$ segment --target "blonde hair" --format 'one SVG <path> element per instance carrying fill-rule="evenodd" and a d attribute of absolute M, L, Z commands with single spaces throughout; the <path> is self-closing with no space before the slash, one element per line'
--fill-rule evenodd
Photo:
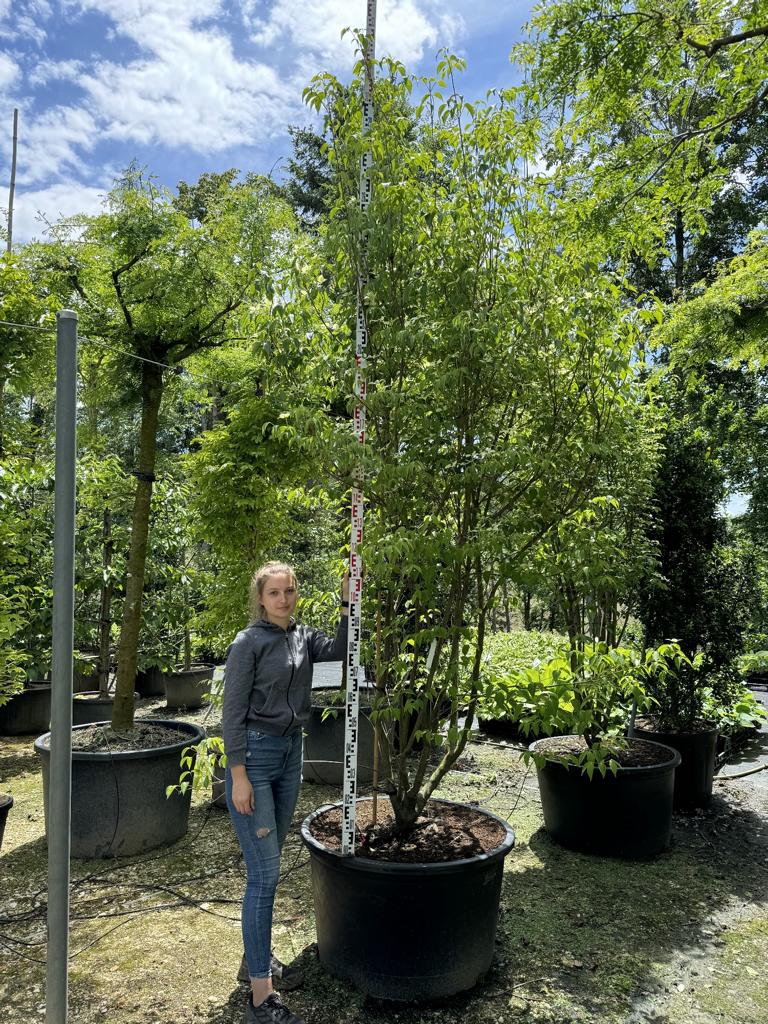
<path fill-rule="evenodd" d="M 250 585 L 250 598 L 249 602 L 252 621 L 263 616 L 263 606 L 261 602 L 261 597 L 265 584 L 270 577 L 283 574 L 290 577 L 294 586 L 298 588 L 298 582 L 293 568 L 285 562 L 271 561 L 263 565 L 255 572 Z"/>

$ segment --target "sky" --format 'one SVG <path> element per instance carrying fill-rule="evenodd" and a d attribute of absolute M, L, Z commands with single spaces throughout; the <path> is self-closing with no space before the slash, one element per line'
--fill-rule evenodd
<path fill-rule="evenodd" d="M 19 109 L 18 155 L 13 237 L 15 245 L 44 234 L 44 223 L 78 212 L 94 213 L 117 175 L 134 160 L 171 189 L 181 180 L 193 182 L 203 173 L 233 167 L 279 177 L 291 149 L 287 126 L 312 124 L 312 115 L 302 102 L 302 91 L 315 73 L 326 71 L 348 78 L 354 57 L 350 38 L 341 38 L 344 27 L 365 27 L 366 0 L 0 0 L 0 209 L 6 217 L 11 163 L 13 109 Z M 377 55 L 392 54 L 416 74 L 433 71 L 437 52 L 445 47 L 467 59 L 468 69 L 459 88 L 469 98 L 483 97 L 488 88 L 510 86 L 518 77 L 508 57 L 530 13 L 530 0 L 378 0 Z"/>

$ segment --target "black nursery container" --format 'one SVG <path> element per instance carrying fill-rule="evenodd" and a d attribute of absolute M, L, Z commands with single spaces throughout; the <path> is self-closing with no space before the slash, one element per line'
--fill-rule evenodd
<path fill-rule="evenodd" d="M 674 792 L 674 807 L 679 810 L 690 810 L 706 807 L 711 800 L 716 760 L 718 733 L 717 728 L 687 733 L 658 732 L 636 727 L 632 732 L 633 736 L 663 744 L 677 751 L 681 757 L 681 765 L 676 769 Z"/>
<path fill-rule="evenodd" d="M 14 801 L 12 795 L 3 793 L 0 793 L 0 847 L 1 847 L 8 815 L 13 805 Z"/>
<path fill-rule="evenodd" d="M 603 777 L 597 770 L 591 779 L 577 766 L 550 759 L 536 769 L 546 830 L 553 840 L 564 847 L 581 852 L 627 859 L 649 859 L 669 847 L 671 835 L 675 770 L 680 763 L 680 755 L 673 749 L 654 743 L 652 745 L 668 755 L 662 764 L 638 767 L 620 767 L 616 775 L 609 771 Z M 538 740 L 530 745 L 531 752 L 547 755 L 540 746 L 547 741 Z"/>
<path fill-rule="evenodd" d="M 191 790 L 166 797 L 166 787 L 179 783 L 180 759 L 183 748 L 198 743 L 204 736 L 203 729 L 190 723 L 148 719 L 146 723 L 173 728 L 185 734 L 185 738 L 165 746 L 135 751 L 111 752 L 72 750 L 71 857 L 96 858 L 133 855 L 175 842 L 186 833 L 191 799 Z M 50 781 L 50 732 L 35 740 L 34 748 L 42 762 L 44 801 L 47 828 Z M 73 731 L 89 727 L 77 726 Z"/>
<path fill-rule="evenodd" d="M 326 707 L 313 705 L 304 733 L 304 742 L 302 776 L 303 782 L 342 786 L 344 777 L 345 707 L 334 708 L 335 713 L 325 716 Z M 373 781 L 373 770 L 374 728 L 369 717 L 371 706 L 360 706 L 358 722 L 358 755 L 357 778 L 358 784 L 367 785 Z"/>
<path fill-rule="evenodd" d="M 0 710 L 0 735 L 15 735 L 38 734 L 50 728 L 51 700 L 51 685 L 47 683 L 29 684 L 27 688 L 12 697 Z"/>
<path fill-rule="evenodd" d="M 514 833 L 506 822 L 485 810 L 481 811 L 505 828 L 505 837 L 501 845 L 489 853 L 462 860 L 432 864 L 409 864 L 378 861 L 358 856 L 347 857 L 325 848 L 309 832 L 313 819 L 330 809 L 327 805 L 316 810 L 302 824 L 302 838 L 310 852 L 319 957 L 324 967 L 332 974 L 347 981 L 374 998 L 398 1001 L 425 1000 L 446 997 L 473 987 L 492 963 L 504 859 L 514 845 Z"/>

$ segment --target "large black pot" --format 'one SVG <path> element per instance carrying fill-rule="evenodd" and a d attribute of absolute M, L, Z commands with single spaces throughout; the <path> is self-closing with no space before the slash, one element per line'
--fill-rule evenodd
<path fill-rule="evenodd" d="M 336 712 L 323 718 L 326 708 L 313 705 L 304 735 L 302 779 L 306 782 L 343 786 L 344 739 L 345 729 L 345 706 L 332 709 Z M 373 763 L 374 729 L 369 717 L 371 707 L 360 705 L 358 720 L 358 753 L 357 776 L 358 784 L 370 784 L 373 779 Z"/>
<path fill-rule="evenodd" d="M 546 830 L 555 842 L 570 849 L 592 854 L 630 859 L 645 859 L 655 856 L 669 846 L 671 835 L 675 770 L 680 763 L 680 755 L 673 749 L 653 743 L 668 755 L 661 764 L 641 767 L 620 767 L 615 775 L 609 770 L 604 777 L 596 770 L 591 780 L 579 767 L 550 759 L 537 768 L 540 795 Z M 547 755 L 541 747 L 547 740 L 537 740 L 528 747 L 532 752 Z"/>
<path fill-rule="evenodd" d="M 200 741 L 205 734 L 201 728 L 190 723 L 146 719 L 159 726 L 169 726 L 184 732 L 189 737 L 170 745 L 146 750 L 113 753 L 72 751 L 72 768 L 71 856 L 85 858 L 129 856 L 174 842 L 186 834 L 191 796 L 189 788 L 184 795 L 176 792 L 166 799 L 166 786 L 179 784 L 181 750 Z M 50 776 L 50 732 L 35 740 L 34 749 L 42 759 L 45 813 L 47 823 Z"/>
<path fill-rule="evenodd" d="M 165 696 L 165 683 L 163 674 L 161 669 L 155 666 L 137 671 L 135 685 L 135 690 L 139 693 L 142 698 Z"/>
<path fill-rule="evenodd" d="M 711 799 L 716 759 L 718 732 L 717 728 L 692 733 L 660 732 L 636 726 L 630 733 L 636 737 L 661 743 L 677 751 L 681 757 L 681 763 L 676 772 L 674 791 L 674 808 L 681 810 L 690 810 L 707 806 Z"/>
<path fill-rule="evenodd" d="M 50 728 L 51 698 L 51 685 L 47 683 L 29 685 L 27 689 L 15 695 L 4 705 L 0 709 L 0 735 L 15 735 L 38 734 Z"/>
<path fill-rule="evenodd" d="M 101 698 L 99 690 L 88 692 L 78 692 L 73 699 L 73 715 L 72 720 L 73 726 L 103 722 L 111 720 L 114 702 L 114 694 Z M 138 693 L 134 693 L 134 698 L 138 698 Z"/>
<path fill-rule="evenodd" d="M 166 707 L 170 710 L 178 710 L 183 709 L 194 710 L 202 707 L 205 693 L 210 692 L 214 666 L 210 665 L 197 665 L 187 670 L 178 670 L 163 675 L 166 698 Z"/>
<path fill-rule="evenodd" d="M 506 830 L 506 837 L 497 850 L 465 860 L 430 864 L 407 864 L 376 861 L 357 856 L 347 857 L 325 848 L 309 832 L 313 819 L 330 808 L 321 806 L 302 823 L 302 838 L 310 852 L 319 958 L 328 972 L 348 981 L 372 997 L 401 1001 L 441 998 L 471 988 L 490 967 L 493 957 L 504 858 L 514 846 L 514 834 L 506 822 L 483 810 Z"/>
<path fill-rule="evenodd" d="M 14 802 L 13 798 L 10 794 L 0 793 L 0 848 L 2 844 L 7 817 L 10 810 Z"/>

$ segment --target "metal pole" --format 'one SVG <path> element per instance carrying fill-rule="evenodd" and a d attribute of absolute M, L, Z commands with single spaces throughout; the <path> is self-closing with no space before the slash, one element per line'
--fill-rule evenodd
<path fill-rule="evenodd" d="M 364 479 L 363 448 L 365 441 L 365 396 L 366 392 L 365 355 L 367 343 L 367 327 L 364 304 L 364 294 L 367 281 L 367 240 L 364 236 L 361 240 L 357 288 L 357 307 L 355 349 L 355 393 L 354 424 L 360 451 L 360 461 L 355 471 L 351 499 L 351 529 L 349 569 L 350 589 L 349 627 L 347 657 L 347 691 L 346 700 L 341 849 L 342 855 L 353 855 L 355 840 L 360 666 L 362 582 L 362 563 L 360 551 L 363 535 L 363 483 Z M 364 71 L 362 132 L 365 137 L 370 131 L 373 121 L 373 86 L 375 50 L 376 0 L 368 0 L 367 7 Z M 361 156 L 359 206 L 364 213 L 370 204 L 372 184 L 371 179 L 372 153 L 369 149 Z"/>
<path fill-rule="evenodd" d="M 56 436 L 52 676 L 51 731 L 48 822 L 48 928 L 46 1002 L 46 1024 L 66 1024 L 68 1009 L 69 879 L 71 801 L 71 745 L 73 686 L 76 419 L 77 316 L 71 309 L 57 312 L 56 386 Z"/>
<path fill-rule="evenodd" d="M 7 226 L 7 251 L 9 254 L 12 250 L 13 216 L 17 160 L 18 120 L 18 109 L 14 109 L 13 120 L 12 155 Z"/>

